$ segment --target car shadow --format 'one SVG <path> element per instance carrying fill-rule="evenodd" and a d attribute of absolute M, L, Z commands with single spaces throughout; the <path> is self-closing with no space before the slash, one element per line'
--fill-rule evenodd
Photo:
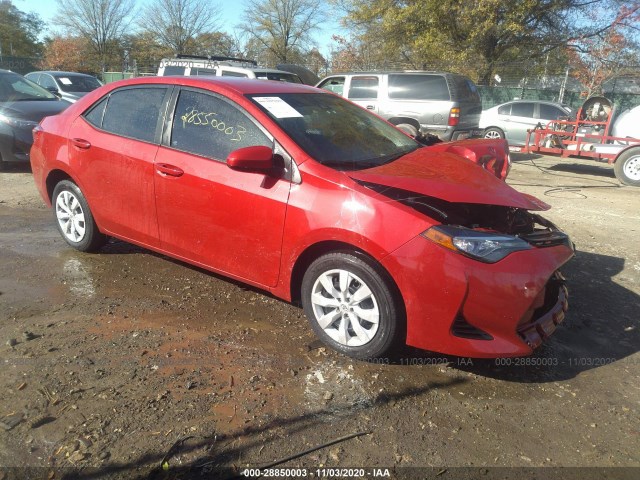
<path fill-rule="evenodd" d="M 571 163 L 570 159 L 564 160 L 562 162 L 552 166 L 544 167 L 546 170 L 553 171 L 571 173 L 579 175 L 589 175 L 605 177 L 615 179 L 615 174 L 612 166 L 606 164 L 595 162 L 592 164 L 587 164 Z"/>

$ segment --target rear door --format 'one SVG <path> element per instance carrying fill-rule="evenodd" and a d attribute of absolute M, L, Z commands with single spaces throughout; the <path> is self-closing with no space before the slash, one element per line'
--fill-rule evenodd
<path fill-rule="evenodd" d="M 172 102 L 175 106 L 170 127 L 166 132 L 155 162 L 155 188 L 161 245 L 163 249 L 177 256 L 232 276 L 267 286 L 274 286 L 278 279 L 284 220 L 291 182 L 278 175 L 234 170 L 226 166 L 226 159 L 231 151 L 244 147 L 261 145 L 273 147 L 273 138 L 255 122 L 249 114 L 236 104 L 223 97 L 203 90 L 183 88 Z"/>
<path fill-rule="evenodd" d="M 112 92 L 75 120 L 69 131 L 69 158 L 73 168 L 83 180 L 82 188 L 100 227 L 108 233 L 139 243 L 151 246 L 159 244 L 154 192 L 154 159 L 158 148 L 164 111 L 170 88 L 163 86 L 150 85 L 121 88 Z"/>

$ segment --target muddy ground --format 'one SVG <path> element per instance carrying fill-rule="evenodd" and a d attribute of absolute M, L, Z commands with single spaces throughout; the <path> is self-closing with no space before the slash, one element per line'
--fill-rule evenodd
<path fill-rule="evenodd" d="M 241 468 L 263 466 L 352 434 L 364 434 L 317 450 L 277 466 L 306 468 L 307 477 L 346 478 L 363 472 L 325 470 L 342 467 L 362 467 L 368 479 L 381 467 L 395 478 L 542 478 L 551 471 L 558 478 L 640 478 L 640 248 L 640 189 L 619 186 L 610 167 L 592 162 L 515 154 L 509 183 L 553 205 L 547 216 L 565 229 L 577 244 L 576 258 L 563 269 L 570 284 L 570 308 L 565 322 L 533 358 L 496 362 L 451 358 L 407 348 L 388 365 L 354 361 L 324 348 L 314 338 L 300 309 L 253 289 L 121 242 L 112 242 L 99 254 L 85 254 L 69 249 L 57 233 L 51 215 L 38 196 L 28 168 L 15 167 L 0 176 L 0 478 L 123 478 L 217 478 L 243 472 Z M 540 469 L 536 467 L 588 467 L 575 470 Z"/>

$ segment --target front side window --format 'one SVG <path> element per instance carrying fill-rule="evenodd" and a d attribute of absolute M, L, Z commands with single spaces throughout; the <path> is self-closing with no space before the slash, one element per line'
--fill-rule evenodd
<path fill-rule="evenodd" d="M 377 76 L 355 76 L 352 77 L 348 95 L 348 98 L 353 99 L 376 99 L 378 95 L 378 88 L 379 80 Z"/>
<path fill-rule="evenodd" d="M 265 146 L 272 147 L 273 143 L 251 119 L 236 107 L 218 97 L 200 92 L 189 90 L 181 90 L 174 114 L 171 138 L 171 147 L 184 151 L 204 156 L 224 162 L 232 151 L 241 148 L 251 146 Z"/>
<path fill-rule="evenodd" d="M 40 77 L 39 85 L 48 90 L 53 89 L 57 91 L 57 86 L 55 82 L 51 76 L 47 74 L 42 74 Z"/>
<path fill-rule="evenodd" d="M 102 129 L 114 134 L 150 142 L 155 140 L 160 112 L 167 89 L 163 87 L 143 87 L 139 88 L 128 88 L 114 91 L 109 95 L 102 121 Z"/>
<path fill-rule="evenodd" d="M 442 75 L 404 74 L 389 74 L 389 98 L 399 100 L 450 100 L 450 95 L 446 80 Z"/>
<path fill-rule="evenodd" d="M 419 144 L 414 140 L 368 111 L 337 96 L 324 93 L 289 93 L 274 95 L 254 95 L 250 97 L 254 103 L 273 119 L 299 146 L 318 162 L 339 170 L 355 170 L 375 167 L 392 161 L 419 148 Z"/>
<path fill-rule="evenodd" d="M 552 120 L 565 119 L 569 117 L 568 113 L 552 105 L 544 104 L 539 104 L 539 118 L 547 120 Z"/>

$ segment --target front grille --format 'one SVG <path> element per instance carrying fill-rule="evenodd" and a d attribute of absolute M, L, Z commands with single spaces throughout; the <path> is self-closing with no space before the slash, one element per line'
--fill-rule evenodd
<path fill-rule="evenodd" d="M 521 238 L 537 248 L 548 247 L 560 245 L 566 245 L 572 248 L 568 235 L 558 230 L 547 229 L 543 230 L 537 230 L 531 233 L 520 235 Z"/>

